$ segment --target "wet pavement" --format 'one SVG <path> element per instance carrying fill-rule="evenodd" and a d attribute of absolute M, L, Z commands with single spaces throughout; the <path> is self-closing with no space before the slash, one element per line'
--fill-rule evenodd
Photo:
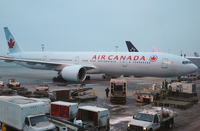
<path fill-rule="evenodd" d="M 141 109 L 142 103 L 135 102 L 135 96 L 133 96 L 133 92 L 136 90 L 137 84 L 145 83 L 149 84 L 150 83 L 160 83 L 166 78 L 158 78 L 146 77 L 142 78 L 126 77 L 125 78 L 128 84 L 127 95 L 127 102 L 124 104 L 116 104 L 110 103 L 110 99 L 106 97 L 105 89 L 109 86 L 109 80 L 102 79 L 100 75 L 91 75 L 91 81 L 83 81 L 86 85 L 83 87 L 89 87 L 94 88 L 86 93 L 91 95 L 94 91 L 97 96 L 98 96 L 97 100 L 88 100 L 81 102 L 77 101 L 77 103 L 80 103 L 80 106 L 87 105 L 91 105 L 110 109 L 110 131 L 125 131 L 127 127 L 128 122 L 132 120 L 132 117 L 138 113 Z M 15 81 L 21 82 L 21 86 L 27 88 L 31 91 L 34 91 L 35 85 L 46 84 L 50 85 L 50 91 L 58 89 L 76 89 L 79 83 L 71 83 L 73 82 L 66 83 L 56 82 L 52 82 L 52 78 L 58 74 L 54 71 L 48 71 L 34 70 L 12 64 L 7 64 L 0 62 L 0 75 L 1 77 L 0 81 L 4 81 L 5 86 L 8 83 L 8 79 L 13 78 L 17 79 Z M 187 109 L 176 109 L 178 115 L 175 119 L 175 123 L 172 129 L 165 129 L 163 126 L 159 131 L 196 131 L 200 130 L 200 106 L 199 102 L 193 106 Z M 194 82 L 197 84 L 197 91 L 199 95 L 200 89 L 200 80 Z M 168 82 L 171 78 L 167 78 Z M 200 97 L 198 94 L 198 100 Z"/>

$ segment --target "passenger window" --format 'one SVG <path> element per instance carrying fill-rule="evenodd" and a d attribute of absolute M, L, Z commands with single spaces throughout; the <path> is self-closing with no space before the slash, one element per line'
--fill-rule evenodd
<path fill-rule="evenodd" d="M 27 117 L 25 119 L 25 124 L 29 126 L 29 121 Z"/>

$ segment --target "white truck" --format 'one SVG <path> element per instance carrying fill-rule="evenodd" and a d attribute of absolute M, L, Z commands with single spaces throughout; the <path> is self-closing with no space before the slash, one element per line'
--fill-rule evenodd
<path fill-rule="evenodd" d="M 116 103 L 117 102 L 124 103 L 126 102 L 127 90 L 127 81 L 124 79 L 111 79 L 110 82 L 110 102 Z"/>
<path fill-rule="evenodd" d="M 127 131 L 154 131 L 160 129 L 161 126 L 164 125 L 165 125 L 166 128 L 172 128 L 172 127 L 174 123 L 174 117 L 178 115 L 177 114 L 175 111 L 161 107 L 152 107 L 151 109 L 140 111 L 142 112 L 138 113 L 136 117 L 133 116 L 133 120 L 128 123 Z"/>
<path fill-rule="evenodd" d="M 32 99 L 15 96 L 14 97 L 10 96 L 2 96 L 4 97 L 0 97 L 0 123 L 5 124 L 6 128 L 6 130 L 10 131 L 14 130 L 23 131 L 55 131 L 55 125 L 51 123 L 45 114 L 44 104 L 43 102 L 39 102 L 35 100 Z"/>
<path fill-rule="evenodd" d="M 199 75 L 195 74 L 188 74 L 186 78 L 189 80 L 194 81 L 198 79 L 199 79 Z"/>
<path fill-rule="evenodd" d="M 20 82 L 16 82 L 15 79 L 9 79 L 8 82 L 7 86 L 10 88 L 11 87 L 20 87 Z"/>

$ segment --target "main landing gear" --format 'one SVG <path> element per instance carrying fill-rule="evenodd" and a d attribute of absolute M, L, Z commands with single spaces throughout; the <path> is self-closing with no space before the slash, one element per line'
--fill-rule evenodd
<path fill-rule="evenodd" d="M 67 82 L 67 80 L 63 79 L 62 76 L 56 76 L 58 77 L 53 77 L 52 81 L 53 79 L 53 82 Z"/>
<path fill-rule="evenodd" d="M 67 82 L 67 80 L 63 79 L 63 78 L 60 73 L 61 72 L 58 72 L 58 76 L 57 77 L 53 77 L 52 81 L 53 79 L 53 82 Z"/>
<path fill-rule="evenodd" d="M 90 76 L 86 76 L 85 80 L 90 80 L 91 79 Z"/>

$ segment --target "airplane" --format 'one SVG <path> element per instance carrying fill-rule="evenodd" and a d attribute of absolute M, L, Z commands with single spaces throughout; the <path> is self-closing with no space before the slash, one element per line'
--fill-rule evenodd
<path fill-rule="evenodd" d="M 58 72 L 58 78 L 54 77 L 53 81 L 58 79 L 60 77 L 68 81 L 72 81 L 81 82 L 85 80 L 87 74 L 116 74 L 140 76 L 163 77 L 168 77 L 181 76 L 197 71 L 197 66 L 193 64 L 187 59 L 174 55 L 167 53 L 160 53 L 156 54 L 152 52 L 24 52 L 14 38 L 7 27 L 4 28 L 6 39 L 8 43 L 9 53 L 6 55 L 0 57 L 0 60 L 4 60 L 6 62 L 13 62 L 19 65 L 27 67 L 27 68 L 43 70 L 53 70 Z"/>
<path fill-rule="evenodd" d="M 126 44 L 129 52 L 139 52 L 136 48 L 130 41 L 126 41 Z"/>
<path fill-rule="evenodd" d="M 199 57 L 199 54 L 196 52 L 194 52 L 194 56 L 197 57 Z"/>

